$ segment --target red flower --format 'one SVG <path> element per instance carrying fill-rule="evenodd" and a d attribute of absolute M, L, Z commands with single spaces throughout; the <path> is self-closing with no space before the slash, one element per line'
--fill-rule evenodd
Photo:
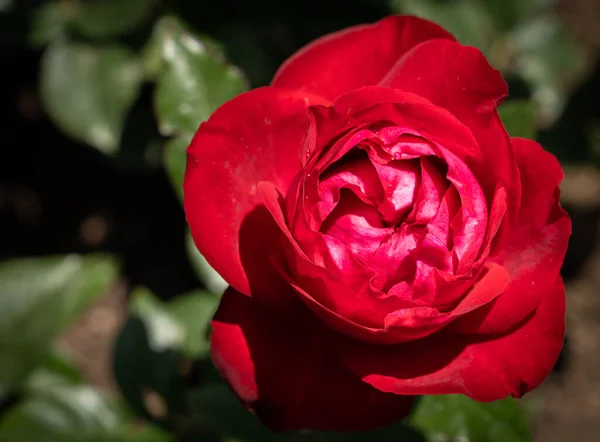
<path fill-rule="evenodd" d="M 273 429 L 303 428 L 349 430 L 371 428 L 400 420 L 410 409 L 413 395 L 462 393 L 482 402 L 521 395 L 537 386 L 549 374 L 562 346 L 565 323 L 565 292 L 559 272 L 571 230 L 570 219 L 559 205 L 558 185 L 563 175 L 557 160 L 534 141 L 508 137 L 495 109 L 507 94 L 507 85 L 477 49 L 463 46 L 437 25 L 414 17 L 392 16 L 372 25 L 358 26 L 321 38 L 298 52 L 280 68 L 271 86 L 250 91 L 221 106 L 200 128 L 190 146 L 184 187 L 187 218 L 197 247 L 215 269 L 231 284 L 213 321 L 212 356 L 215 364 L 241 400 Z"/>

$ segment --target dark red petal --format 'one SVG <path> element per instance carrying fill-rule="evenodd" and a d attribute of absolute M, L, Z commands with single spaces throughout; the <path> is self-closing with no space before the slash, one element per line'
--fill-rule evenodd
<path fill-rule="evenodd" d="M 563 263 L 571 230 L 571 223 L 568 216 L 559 205 L 558 187 L 563 175 L 560 165 L 554 156 L 547 152 L 536 142 L 523 139 L 513 139 L 513 145 L 518 162 L 523 189 L 522 201 L 518 218 L 499 256 L 492 258 L 502 264 L 510 274 L 511 280 L 504 293 L 491 304 L 463 317 L 452 326 L 464 333 L 497 333 L 506 331 L 521 321 L 537 307 L 548 295 Z"/>
<path fill-rule="evenodd" d="M 437 105 L 446 108 L 469 128 L 477 140 L 482 152 L 480 156 L 473 158 L 469 165 L 481 183 L 488 201 L 491 202 L 496 186 L 499 181 L 506 186 L 511 208 L 518 209 L 519 193 L 519 186 L 515 163 L 508 136 L 497 114 L 496 107 L 508 94 L 508 88 L 500 73 L 491 66 L 479 50 L 448 40 L 431 40 L 415 47 L 404 56 L 394 67 L 380 85 L 387 87 L 393 87 L 422 96 Z M 515 211 L 510 220 L 514 220 Z"/>
<path fill-rule="evenodd" d="M 280 67 L 273 80 L 272 86 L 297 89 L 315 94 L 331 100 L 342 94 L 364 86 L 377 84 L 388 72 L 402 55 L 420 42 L 436 38 L 455 39 L 450 34 L 434 23 L 419 18 L 408 16 L 390 16 L 374 24 L 361 25 L 349 28 L 323 37 L 314 41 L 297 52 Z"/>
<path fill-rule="evenodd" d="M 257 183 L 263 180 L 273 182 L 281 192 L 286 192 L 291 180 L 300 170 L 298 151 L 308 130 L 307 101 L 305 94 L 274 88 L 261 88 L 241 95 L 220 107 L 209 120 L 201 125 L 188 150 L 188 159 L 184 185 L 184 204 L 187 218 L 197 247 L 211 265 L 234 287 L 245 294 L 253 292 L 271 293 L 279 288 L 281 280 L 268 262 L 270 251 L 277 246 L 278 230 L 267 211 L 261 207 L 262 201 L 257 192 Z"/>
<path fill-rule="evenodd" d="M 479 401 L 494 401 L 510 395 L 519 397 L 538 386 L 550 372 L 557 359 L 563 344 L 565 328 L 565 295 L 563 283 L 559 277 L 549 295 L 530 318 L 515 330 L 504 335 L 483 337 L 456 335 L 442 331 L 425 339 L 395 346 L 371 346 L 348 341 L 342 354 L 348 367 L 365 381 L 382 391 L 400 394 L 465 394 Z"/>
<path fill-rule="evenodd" d="M 343 366 L 335 350 L 337 337 L 313 317 L 301 303 L 291 316 L 267 308 L 230 287 L 225 293 L 212 324 L 211 353 L 215 365 L 244 404 L 254 411 L 265 425 L 276 431 L 302 429 L 356 431 L 390 424 L 400 420 L 409 412 L 413 398 L 381 392 L 361 381 Z"/>

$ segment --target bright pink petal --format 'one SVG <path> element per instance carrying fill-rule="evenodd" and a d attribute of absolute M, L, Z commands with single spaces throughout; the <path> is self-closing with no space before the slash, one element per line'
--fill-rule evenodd
<path fill-rule="evenodd" d="M 365 152 L 359 151 L 359 155 L 348 159 L 342 159 L 333 164 L 326 172 L 319 177 L 318 194 L 320 200 L 316 205 L 316 212 L 317 222 L 322 222 L 334 209 L 340 200 L 341 189 L 351 189 L 359 199 L 368 204 L 374 205 L 382 201 L 384 192 L 376 170 Z"/>
<path fill-rule="evenodd" d="M 408 221 L 421 225 L 427 224 L 437 212 L 442 199 L 445 194 L 449 184 L 440 170 L 432 161 L 432 159 L 425 157 L 420 157 L 421 177 L 421 185 L 418 191 L 417 196 L 413 210 L 409 216 Z"/>
<path fill-rule="evenodd" d="M 351 192 L 346 191 L 334 210 L 324 222 L 320 231 L 327 236 L 335 238 L 343 244 L 363 263 L 368 263 L 373 255 L 381 245 L 393 232 L 393 228 L 386 228 L 383 224 L 377 209 L 363 202 Z"/>
<path fill-rule="evenodd" d="M 419 43 L 434 38 L 454 39 L 451 35 L 434 23 L 414 17 L 406 16 L 390 16 L 374 24 L 356 26 L 328 35 L 316 40 L 297 52 L 281 66 L 272 83 L 276 87 L 285 87 L 309 92 L 331 100 L 342 94 L 364 86 L 377 84 L 389 71 L 403 54 Z"/>
<path fill-rule="evenodd" d="M 513 143 L 523 186 L 523 197 L 518 219 L 499 256 L 494 258 L 506 268 L 510 275 L 511 280 L 504 293 L 491 304 L 461 318 L 454 326 L 463 333 L 498 333 L 506 331 L 524 319 L 548 296 L 553 286 L 553 281 L 559 273 L 566 251 L 571 230 L 571 221 L 559 204 L 558 186 L 563 175 L 560 165 L 554 156 L 544 151 L 542 147 L 534 141 L 522 139 L 513 139 Z"/>
<path fill-rule="evenodd" d="M 442 331 L 425 339 L 395 346 L 380 346 L 366 345 L 348 341 L 347 346 L 343 352 L 344 360 L 350 369 L 368 383 L 382 391 L 404 395 L 415 394 L 465 394 L 479 401 L 491 401 L 501 399 L 509 395 L 519 397 L 538 386 L 550 372 L 557 359 L 563 344 L 565 329 L 565 295 L 563 283 L 559 277 L 548 296 L 535 312 L 522 325 L 505 335 L 491 336 L 487 339 L 475 336 L 455 335 Z"/>
<path fill-rule="evenodd" d="M 412 207 L 416 197 L 417 191 L 420 185 L 420 166 L 417 160 L 407 161 L 392 161 L 385 165 L 374 162 L 373 163 L 378 173 L 386 195 L 386 200 L 378 209 L 387 225 L 398 225 L 405 217 Z"/>
<path fill-rule="evenodd" d="M 293 315 L 283 315 L 279 312 L 266 308 L 260 303 L 230 288 L 224 294 L 219 308 L 212 323 L 211 354 L 215 365 L 244 404 L 255 412 L 264 424 L 277 431 L 300 429 L 357 431 L 390 424 L 400 420 L 409 412 L 413 398 L 380 392 L 357 378 L 342 365 L 335 350 L 337 337 L 312 316 L 303 305 L 299 304 Z"/>
<path fill-rule="evenodd" d="M 259 292 L 263 295 L 278 291 L 281 281 L 268 262 L 270 251 L 277 246 L 278 230 L 267 211 L 261 207 L 262 201 L 257 192 L 257 183 L 262 180 L 273 182 L 281 192 L 286 192 L 293 177 L 301 171 L 297 152 L 308 130 L 307 101 L 305 94 L 272 88 L 261 88 L 241 95 L 220 107 L 209 120 L 201 125 L 188 150 L 188 159 L 184 185 L 184 200 L 187 219 L 196 245 L 207 260 L 230 284 L 243 293 Z"/>

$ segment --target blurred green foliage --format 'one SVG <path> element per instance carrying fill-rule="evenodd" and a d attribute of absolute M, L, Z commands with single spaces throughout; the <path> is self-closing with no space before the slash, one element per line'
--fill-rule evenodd
<path fill-rule="evenodd" d="M 122 394 L 115 398 L 84 382 L 79 372 L 55 348 L 56 338 L 81 312 L 117 282 L 119 265 L 113 257 L 100 255 L 33 258 L 0 263 L 0 442 L 48 441 L 53 442 L 146 442 L 381 441 L 423 441 L 526 442 L 532 438 L 520 403 L 511 399 L 483 405 L 461 396 L 424 397 L 408 421 L 379 431 L 352 434 L 309 432 L 272 434 L 246 411 L 219 377 L 209 358 L 209 322 L 227 285 L 196 250 L 190 235 L 185 233 L 189 260 L 206 289 L 185 293 L 166 303 L 144 288 L 135 288 L 130 297 L 129 316 L 114 346 L 113 373 Z M 219 105 L 251 87 L 267 83 L 281 57 L 272 54 L 290 54 L 299 44 L 282 28 L 272 27 L 271 46 L 264 44 L 267 24 L 253 28 L 237 16 L 216 25 L 207 22 L 199 29 L 184 20 L 210 12 L 210 2 L 163 0 L 0 0 L 0 45 L 29 46 L 43 52 L 39 81 L 43 107 L 56 126 L 69 136 L 110 156 L 111 161 L 137 162 L 139 167 L 164 167 L 176 195 L 182 200 L 186 148 L 197 128 Z M 479 47 L 508 78 L 523 81 L 530 92 L 502 104 L 499 112 L 511 136 L 533 137 L 559 120 L 570 93 L 589 65 L 589 53 L 571 38 L 555 14 L 551 0 L 385 0 L 376 2 L 380 11 L 409 13 L 430 18 L 453 32 L 461 42 Z M 303 26 L 307 40 L 318 36 L 324 19 L 333 30 L 345 25 L 338 16 L 321 15 Z M 237 7 L 244 14 L 264 17 L 283 5 L 269 1 Z M 589 135 L 594 154 L 600 159 L 600 130 Z M 242 68 L 227 62 L 226 49 Z M 351 5 L 366 9 L 367 2 L 355 1 Z M 143 90 L 151 91 L 147 102 Z"/>

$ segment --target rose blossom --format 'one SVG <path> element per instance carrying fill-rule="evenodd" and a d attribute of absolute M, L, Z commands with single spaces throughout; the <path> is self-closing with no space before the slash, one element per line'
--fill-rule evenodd
<path fill-rule="evenodd" d="M 415 395 L 461 393 L 481 402 L 519 396 L 536 387 L 548 375 L 560 352 L 565 330 L 565 291 L 559 274 L 571 229 L 569 218 L 559 204 L 560 167 L 556 159 L 533 140 L 509 137 L 495 109 L 507 95 L 507 84 L 476 48 L 463 46 L 439 26 L 410 16 L 391 16 L 371 25 L 356 26 L 318 39 L 293 55 L 277 72 L 271 86 L 252 90 L 224 104 L 200 127 L 189 148 L 184 190 L 187 217 L 197 248 L 229 284 L 213 321 L 212 359 L 241 401 L 274 430 L 299 428 L 357 430 L 393 423 L 407 414 Z"/>

